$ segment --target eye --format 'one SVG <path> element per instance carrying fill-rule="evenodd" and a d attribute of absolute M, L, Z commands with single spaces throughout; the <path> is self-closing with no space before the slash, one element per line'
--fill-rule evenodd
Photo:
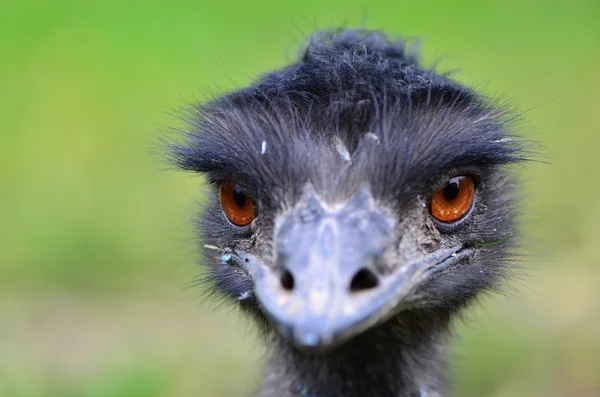
<path fill-rule="evenodd" d="M 223 210 L 228 219 L 235 225 L 240 226 L 246 226 L 255 219 L 256 215 L 254 203 L 239 186 L 226 181 L 220 183 L 219 194 L 220 202 Z"/>
<path fill-rule="evenodd" d="M 466 214 L 472 206 L 475 190 L 475 185 L 472 177 L 468 176 L 458 176 L 449 180 L 444 187 L 435 192 L 431 199 L 431 214 L 440 221 L 445 222 L 453 222 L 458 220 Z"/>

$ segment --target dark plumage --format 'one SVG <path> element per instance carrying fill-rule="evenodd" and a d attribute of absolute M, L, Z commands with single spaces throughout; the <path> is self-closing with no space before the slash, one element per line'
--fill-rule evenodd
<path fill-rule="evenodd" d="M 506 167 L 523 159 L 521 140 L 512 133 L 505 110 L 464 86 L 420 66 L 416 56 L 403 41 L 390 41 L 382 33 L 359 30 L 315 33 L 298 63 L 266 75 L 249 87 L 214 100 L 194 110 L 184 144 L 174 145 L 175 160 L 182 168 L 206 174 L 213 188 L 199 226 L 207 252 L 209 280 L 217 293 L 232 299 L 255 317 L 268 336 L 269 362 L 259 396 L 267 397 L 441 396 L 449 393 L 444 374 L 446 345 L 452 320 L 478 293 L 495 288 L 505 275 L 512 248 L 512 183 Z M 430 202 L 433 193 L 448 186 L 450 179 L 463 174 L 475 181 L 475 196 L 468 212 L 455 222 L 442 222 L 432 216 Z M 224 181 L 237 185 L 239 205 L 251 199 L 256 207 L 256 217 L 248 226 L 237 226 L 228 221 L 219 202 L 219 185 Z"/>

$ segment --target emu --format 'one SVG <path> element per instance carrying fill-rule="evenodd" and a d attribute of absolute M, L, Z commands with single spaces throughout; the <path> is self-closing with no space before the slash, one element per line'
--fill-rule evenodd
<path fill-rule="evenodd" d="M 206 280 L 217 294 L 236 303 L 258 323 L 267 343 L 267 366 L 258 397 L 428 397 L 449 395 L 450 387 L 445 371 L 453 321 L 483 292 L 495 290 L 508 275 L 515 250 L 513 183 L 509 166 L 525 159 L 523 140 L 516 132 L 508 109 L 441 74 L 421 66 L 417 55 L 404 40 L 395 40 L 378 31 L 340 29 L 313 33 L 298 62 L 266 75 L 253 84 L 194 107 L 183 143 L 172 144 L 173 157 L 180 168 L 205 174 L 210 185 L 209 201 L 198 224 L 207 264 Z"/>

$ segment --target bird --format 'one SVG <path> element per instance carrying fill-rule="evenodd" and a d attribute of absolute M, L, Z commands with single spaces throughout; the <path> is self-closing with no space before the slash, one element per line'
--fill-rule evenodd
<path fill-rule="evenodd" d="M 168 144 L 171 158 L 179 168 L 205 175 L 207 200 L 197 221 L 206 288 L 214 295 L 239 307 L 265 336 L 266 360 L 262 380 L 256 391 L 258 397 L 437 397 L 451 394 L 448 352 L 455 323 L 479 296 L 501 289 L 515 267 L 518 235 L 515 220 L 518 215 L 513 166 L 527 160 L 526 140 L 518 132 L 513 106 L 455 81 L 453 73 L 440 73 L 423 65 L 414 41 L 375 30 L 335 28 L 313 32 L 301 48 L 296 62 L 256 78 L 251 84 L 191 106 L 181 140 Z"/>

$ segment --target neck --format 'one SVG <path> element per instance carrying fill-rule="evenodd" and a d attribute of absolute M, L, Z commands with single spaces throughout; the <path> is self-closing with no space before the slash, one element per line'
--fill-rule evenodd
<path fill-rule="evenodd" d="M 281 338 L 275 335 L 269 346 L 269 362 L 260 397 L 362 397 L 366 396 L 389 397 L 438 397 L 448 394 L 444 373 L 445 361 L 444 352 L 449 333 L 449 313 L 405 312 L 379 326 L 358 336 L 332 351 L 322 354 L 314 354 L 298 351 Z"/>

